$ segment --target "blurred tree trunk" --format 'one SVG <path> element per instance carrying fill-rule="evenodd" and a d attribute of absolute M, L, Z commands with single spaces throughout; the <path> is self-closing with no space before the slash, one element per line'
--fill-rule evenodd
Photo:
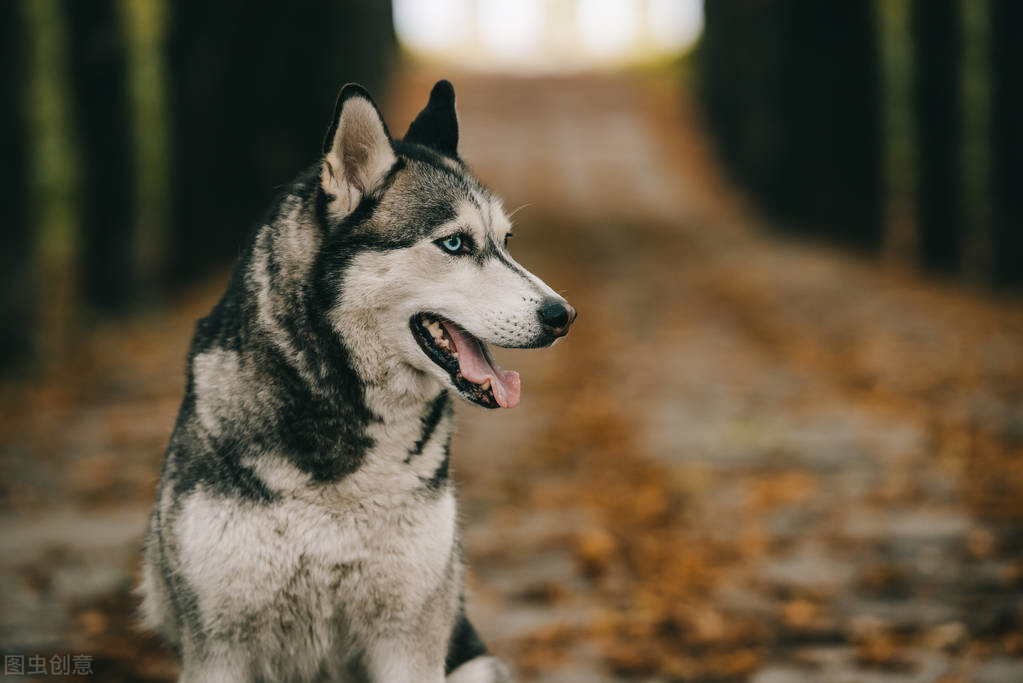
<path fill-rule="evenodd" d="M 883 171 L 878 40 L 879 34 L 872 1 L 820 2 L 816 0 L 790 0 L 779 3 L 784 25 L 781 89 L 782 107 L 780 114 L 786 132 L 779 177 L 785 180 L 777 201 L 780 212 L 789 219 L 842 243 L 867 251 L 876 251 L 881 245 L 883 222 Z"/>
<path fill-rule="evenodd" d="M 158 291 L 165 278 L 170 191 L 169 182 L 172 155 L 168 139 L 169 108 L 167 99 L 168 77 L 166 66 L 166 29 L 169 0 L 119 0 L 118 4 L 126 42 L 128 58 L 128 88 L 132 105 L 131 110 L 136 192 L 135 240 L 136 286 L 144 296 Z"/>
<path fill-rule="evenodd" d="M 972 0 L 962 3 L 963 45 L 961 80 L 963 91 L 962 107 L 963 221 L 962 272 L 967 281 L 980 284 L 993 282 L 994 265 L 992 246 L 992 229 L 991 142 L 991 89 L 993 78 L 993 65 L 991 59 L 991 0 Z"/>
<path fill-rule="evenodd" d="M 0 2 L 0 68 L 4 69 L 0 78 L 0 185 L 3 189 L 4 224 L 0 230 L 0 371 L 13 367 L 30 351 L 34 324 L 33 308 L 36 303 L 32 229 L 29 212 L 28 128 L 24 103 L 26 98 L 25 65 L 27 49 L 22 40 L 26 24 L 20 12 L 18 2 Z"/>
<path fill-rule="evenodd" d="M 133 301 L 135 276 L 134 250 L 135 182 L 133 167 L 133 151 L 126 63 L 126 42 L 120 21 L 116 0 L 90 0 L 64 3 L 68 23 L 71 90 L 75 114 L 74 130 L 80 146 L 82 213 L 80 223 L 81 274 L 85 301 L 101 310 L 110 311 L 122 310 Z"/>
<path fill-rule="evenodd" d="M 963 32 L 960 0 L 913 0 L 912 21 L 916 69 L 914 87 L 919 177 L 917 199 L 920 255 L 923 264 L 928 270 L 952 272 L 961 265 L 964 240 L 964 205 L 962 146 L 962 95 L 961 68 Z"/>
<path fill-rule="evenodd" d="M 213 3 L 183 0 L 170 5 L 169 64 L 171 75 L 171 136 L 175 159 L 172 177 L 171 275 L 178 281 L 189 279 L 237 254 L 244 236 L 267 207 L 276 189 L 317 158 L 338 90 L 346 81 L 360 81 L 378 93 L 395 43 L 389 3 L 370 0 L 300 0 L 289 3 L 257 3 L 235 0 Z"/>
<path fill-rule="evenodd" d="M 723 158 L 738 181 L 782 224 L 803 233 L 823 235 L 869 251 L 879 247 L 882 234 L 882 161 L 878 41 L 872 2 L 863 0 L 829 4 L 810 0 L 776 0 L 772 1 L 717 0 L 705 2 L 705 29 L 698 57 L 702 95 L 707 107 L 708 122 Z"/>
<path fill-rule="evenodd" d="M 776 169 L 780 163 L 783 134 L 780 125 L 779 81 L 780 77 L 781 30 L 779 14 L 768 4 L 725 1 L 705 2 L 705 29 L 699 50 L 700 82 L 701 94 L 706 105 L 708 122 L 715 136 L 719 152 L 735 178 L 756 197 L 771 198 L 778 194 Z"/>
<path fill-rule="evenodd" d="M 993 86 L 992 93 L 992 141 L 993 241 L 996 280 L 1000 283 L 1018 286 L 1023 284 L 1023 192 L 1020 187 L 1023 176 L 1023 46 L 1019 34 L 1023 21 L 1023 5 L 1017 0 L 993 0 L 991 18 Z"/>
<path fill-rule="evenodd" d="M 877 4 L 879 29 L 881 38 L 882 65 L 884 136 L 886 210 L 884 244 L 888 255 L 902 262 L 916 262 L 918 249 L 915 201 L 916 165 L 913 95 L 913 65 L 911 41 L 907 40 L 910 30 L 911 0 L 887 0 Z"/>

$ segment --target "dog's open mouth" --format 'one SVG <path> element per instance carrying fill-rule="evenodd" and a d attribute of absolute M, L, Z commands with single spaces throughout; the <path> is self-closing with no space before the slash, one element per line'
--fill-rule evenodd
<path fill-rule="evenodd" d="M 410 325 L 414 337 L 429 358 L 449 374 L 454 385 L 465 398 L 479 405 L 489 408 L 511 408 L 518 404 L 520 393 L 520 379 L 517 372 L 502 370 L 494 361 L 486 344 L 456 324 L 435 314 L 421 313 L 412 317 Z"/>

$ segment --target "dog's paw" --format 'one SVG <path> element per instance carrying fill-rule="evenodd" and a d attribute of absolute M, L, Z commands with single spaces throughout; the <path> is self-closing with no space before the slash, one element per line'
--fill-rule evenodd
<path fill-rule="evenodd" d="M 466 662 L 450 673 L 446 679 L 447 683 L 512 683 L 513 679 L 507 669 L 501 661 L 492 656 L 484 655 L 473 659 Z"/>

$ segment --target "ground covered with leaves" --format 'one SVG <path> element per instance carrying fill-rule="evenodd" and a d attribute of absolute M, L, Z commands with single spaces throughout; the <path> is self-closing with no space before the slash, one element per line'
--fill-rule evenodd
<path fill-rule="evenodd" d="M 469 573 L 468 612 L 492 648 L 526 681 L 560 682 L 601 680 L 806 682 L 1023 681 L 1023 306 L 885 265 L 776 237 L 719 177 L 693 117 L 672 83 L 634 79 L 497 80 L 458 78 L 464 156 L 513 208 L 531 201 L 517 216 L 513 254 L 571 300 L 581 314 L 569 337 L 548 351 L 497 352 L 501 363 L 523 373 L 523 403 L 513 411 L 486 412 L 463 405 L 453 450 Z M 141 535 L 183 386 L 183 360 L 194 321 L 216 301 L 223 274 L 182 293 L 165 308 L 94 328 L 40 373 L 7 383 L 0 398 L 0 640 L 5 654 L 89 653 L 102 680 L 174 680 L 177 668 L 169 652 L 133 625 Z M 431 73 L 405 76 L 391 104 L 398 131 L 429 87 Z"/>

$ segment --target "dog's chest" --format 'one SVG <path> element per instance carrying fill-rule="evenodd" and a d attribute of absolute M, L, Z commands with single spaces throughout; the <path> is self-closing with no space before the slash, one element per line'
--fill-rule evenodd
<path fill-rule="evenodd" d="M 367 435 L 372 441 L 359 468 L 335 482 L 317 483 L 287 457 L 271 450 L 243 459 L 242 464 L 273 493 L 274 500 L 255 502 L 212 493 L 201 487 L 181 499 L 172 523 L 183 578 L 194 591 L 203 633 L 245 645 L 271 680 L 310 680 L 321 666 L 343 666 L 347 657 L 395 625 L 419 623 L 425 609 L 439 609 L 453 619 L 462 571 L 456 540 L 456 503 L 447 475 L 448 443 L 453 425 L 449 411 L 429 420 L 432 411 L 419 409 L 401 417 L 372 424 Z"/>
<path fill-rule="evenodd" d="M 295 497 L 260 507 L 193 495 L 186 501 L 181 515 L 182 568 L 195 588 L 209 631 L 236 630 L 239 615 L 245 615 L 251 631 L 272 639 L 258 646 L 270 651 L 281 646 L 304 649 L 307 656 L 317 661 L 344 647 L 346 640 L 362 640 L 381 623 L 412 620 L 425 601 L 453 580 L 459 560 L 455 540 L 455 499 L 450 491 L 402 506 L 376 504 L 371 500 L 343 507 L 317 505 Z M 283 642 L 274 642 L 275 634 L 280 634 Z"/>

